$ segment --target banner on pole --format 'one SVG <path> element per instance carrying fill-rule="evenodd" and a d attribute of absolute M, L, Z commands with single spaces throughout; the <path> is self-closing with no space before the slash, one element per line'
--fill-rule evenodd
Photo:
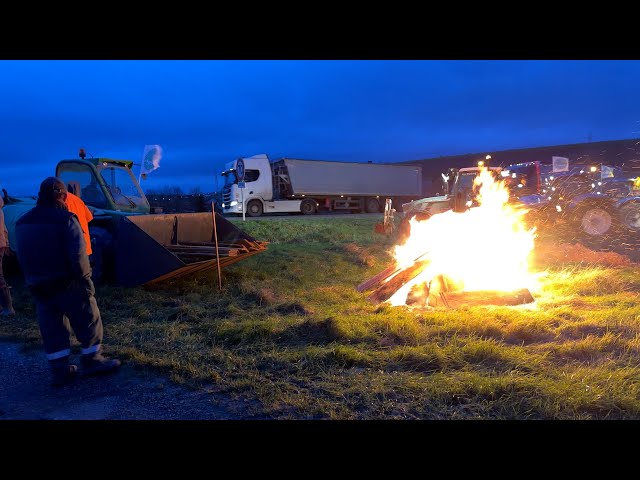
<path fill-rule="evenodd" d="M 140 173 L 140 177 L 145 178 L 147 174 L 148 174 L 160 167 L 160 162 L 162 155 L 162 149 L 160 145 L 145 145 L 141 166 Z"/>
<path fill-rule="evenodd" d="M 602 165 L 601 166 L 601 179 L 610 178 L 614 178 L 615 174 L 613 167 Z"/>

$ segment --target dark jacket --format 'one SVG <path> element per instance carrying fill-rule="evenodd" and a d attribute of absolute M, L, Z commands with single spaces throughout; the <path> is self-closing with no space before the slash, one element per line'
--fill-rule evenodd
<path fill-rule="evenodd" d="M 1 210 L 4 205 L 4 200 L 0 197 L 0 249 L 9 247 L 9 239 L 4 217 L 4 212 Z"/>
<path fill-rule="evenodd" d="M 28 287 L 35 295 L 54 294 L 65 290 L 72 280 L 86 281 L 91 282 L 91 270 L 82 230 L 76 216 L 69 211 L 59 208 L 38 205 L 24 215 L 17 221 L 15 229 L 18 251 L 18 259 Z"/>

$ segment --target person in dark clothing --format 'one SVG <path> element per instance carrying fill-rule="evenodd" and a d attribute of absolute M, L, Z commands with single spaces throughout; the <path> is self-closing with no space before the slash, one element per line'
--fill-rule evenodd
<path fill-rule="evenodd" d="M 52 385 L 59 386 L 68 383 L 76 377 L 78 367 L 70 362 L 70 331 L 63 318 L 68 317 L 70 326 L 81 345 L 81 373 L 88 375 L 113 372 L 121 365 L 119 360 L 105 358 L 102 354 L 103 326 L 99 309 L 94 295 L 95 291 L 83 233 L 76 215 L 68 211 L 65 202 L 67 193 L 65 184 L 57 177 L 48 177 L 41 183 L 36 206 L 20 218 L 16 224 L 15 230 L 18 248 L 18 257 L 25 279 L 25 283 L 35 299 L 38 320 L 44 348 L 52 373 Z"/>
<path fill-rule="evenodd" d="M 10 254 L 11 250 L 9 244 L 8 232 L 6 226 L 2 209 L 4 205 L 4 200 L 0 197 L 0 305 L 3 307 L 0 315 L 10 317 L 15 316 L 15 311 L 13 307 L 10 289 L 4 277 L 3 270 L 3 257 Z"/>

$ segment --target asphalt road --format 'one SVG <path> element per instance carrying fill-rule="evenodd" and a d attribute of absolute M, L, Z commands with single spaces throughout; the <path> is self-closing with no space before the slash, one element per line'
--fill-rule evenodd
<path fill-rule="evenodd" d="M 213 387 L 194 390 L 176 384 L 164 376 L 137 372 L 134 365 L 125 362 L 117 373 L 98 377 L 80 378 L 70 385 L 56 388 L 51 387 L 47 361 L 41 349 L 24 351 L 20 343 L 0 342 L 0 420 L 214 420 L 259 419 L 250 415 L 247 410 L 249 404 L 214 392 Z"/>
<path fill-rule="evenodd" d="M 374 218 L 383 219 L 383 213 L 361 213 L 339 212 L 320 212 L 313 215 L 291 214 L 287 213 L 281 214 L 272 213 L 260 216 L 261 217 L 253 217 L 245 216 L 245 221 L 258 220 L 264 220 L 275 219 L 279 220 L 296 219 L 312 220 L 317 219 L 324 219 L 333 217 L 336 218 L 350 218 L 354 219 L 363 218 Z M 242 220 L 242 215 L 225 215 L 225 218 L 229 220 Z"/>

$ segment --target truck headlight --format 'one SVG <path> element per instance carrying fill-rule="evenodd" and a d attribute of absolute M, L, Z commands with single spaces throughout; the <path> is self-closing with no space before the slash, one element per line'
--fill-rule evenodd
<path fill-rule="evenodd" d="M 231 201 L 229 204 L 229 207 L 232 207 L 238 205 L 238 202 L 234 200 L 235 201 Z"/>

